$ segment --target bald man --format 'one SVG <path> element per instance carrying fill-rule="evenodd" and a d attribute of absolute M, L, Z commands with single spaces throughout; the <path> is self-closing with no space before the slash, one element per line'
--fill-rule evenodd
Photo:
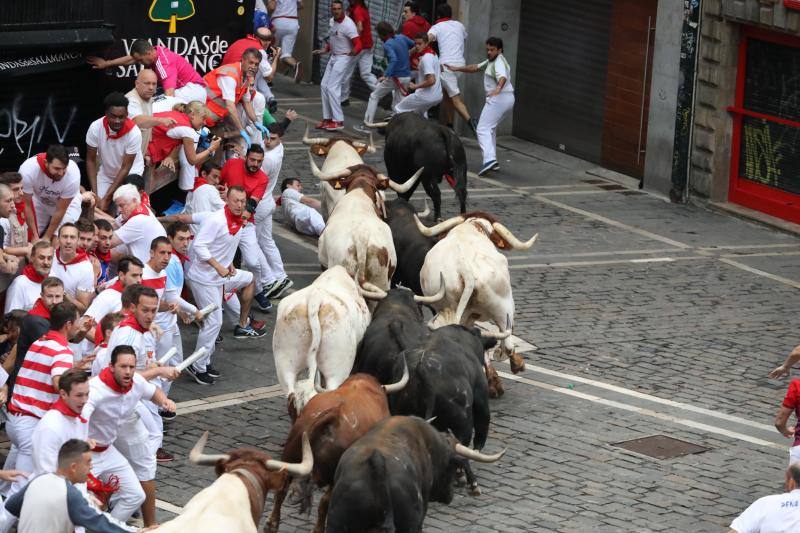
<path fill-rule="evenodd" d="M 174 119 L 164 117 L 156 118 L 153 114 L 171 110 L 174 105 L 180 102 L 176 97 L 163 95 L 154 96 L 157 88 L 157 77 L 154 71 L 146 68 L 141 70 L 136 79 L 134 88 L 125 95 L 128 99 L 128 118 L 132 119 L 142 132 L 142 149 L 145 154 L 151 137 L 152 128 L 161 125 L 168 126 L 174 124 Z"/>

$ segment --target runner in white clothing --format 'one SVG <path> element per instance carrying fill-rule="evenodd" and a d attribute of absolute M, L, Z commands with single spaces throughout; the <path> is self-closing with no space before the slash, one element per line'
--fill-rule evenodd
<path fill-rule="evenodd" d="M 302 63 L 293 57 L 293 51 L 299 30 L 298 10 L 303 8 L 303 2 L 299 0 L 269 0 L 267 4 L 273 32 L 277 43 L 281 50 L 280 58 L 291 70 L 291 74 L 296 84 L 302 79 Z"/>
<path fill-rule="evenodd" d="M 290 280 L 284 284 L 285 290 L 292 286 L 293 282 L 288 277 L 284 268 L 280 252 L 275 242 L 272 234 L 273 222 L 272 218 L 276 208 L 273 192 L 280 177 L 284 152 L 284 147 L 282 143 L 283 127 L 276 123 L 268 126 L 270 137 L 265 140 L 264 149 L 265 151 L 261 169 L 269 178 L 267 188 L 255 212 L 254 220 L 256 228 L 257 240 L 272 272 L 278 280 Z M 273 294 L 269 297 L 278 297 Z"/>
<path fill-rule="evenodd" d="M 31 249 L 31 261 L 13 281 L 7 290 L 4 314 L 17 309 L 27 311 L 31 309 L 41 294 L 41 281 L 49 275 L 53 259 L 54 249 L 49 241 L 41 240 L 34 243 Z"/>
<path fill-rule="evenodd" d="M 427 36 L 419 33 L 414 40 L 416 50 L 420 55 L 417 73 L 417 81 L 409 83 L 409 89 L 414 91 L 398 103 L 395 107 L 395 113 L 414 112 L 427 117 L 427 110 L 440 103 L 442 99 L 442 91 L 440 78 L 441 70 L 439 60 L 434 51 L 430 48 Z"/>
<path fill-rule="evenodd" d="M 23 177 L 23 192 L 26 219 L 35 223 L 28 223 L 32 242 L 40 239 L 51 240 L 60 226 L 67 222 L 74 222 L 79 218 L 81 210 L 80 179 L 80 171 L 76 163 L 69 159 L 66 149 L 61 145 L 50 145 L 45 153 L 40 153 L 26 160 L 19 168 L 19 172 Z"/>
<path fill-rule="evenodd" d="M 290 226 L 299 232 L 309 236 L 319 237 L 325 228 L 325 223 L 319 211 L 321 206 L 319 201 L 302 194 L 303 186 L 298 178 L 286 178 L 281 185 L 281 202 L 286 220 Z"/>
<path fill-rule="evenodd" d="M 503 55 L 503 40 L 496 37 L 489 37 L 486 42 L 487 59 L 481 63 L 464 66 L 453 65 L 445 63 L 445 69 L 452 71 L 473 73 L 479 71 L 484 71 L 484 86 L 486 93 L 486 103 L 481 114 L 477 129 L 477 137 L 483 156 L 483 163 L 478 175 L 485 175 L 491 170 L 499 170 L 496 154 L 496 132 L 498 123 L 512 111 L 515 100 L 513 87 L 511 84 L 510 67 Z"/>
<path fill-rule="evenodd" d="M 144 264 L 136 258 L 131 256 L 124 256 L 118 262 L 118 276 L 102 291 L 101 291 L 83 315 L 92 317 L 98 325 L 102 319 L 108 314 L 121 311 L 122 307 L 121 298 L 122 292 L 129 286 L 142 283 L 142 277 Z M 93 333 L 90 332 L 91 339 L 95 344 L 99 344 Z"/>
<path fill-rule="evenodd" d="M 112 248 L 119 247 L 117 251 L 127 255 L 131 255 L 143 262 L 148 261 L 150 256 L 150 246 L 153 240 L 157 237 L 166 235 L 163 226 L 147 207 L 142 205 L 140 193 L 134 185 L 128 184 L 119 187 L 115 192 L 113 198 L 124 222 L 114 233 L 111 244 Z"/>
<path fill-rule="evenodd" d="M 104 101 L 105 115 L 91 124 L 87 132 L 86 139 L 87 148 L 86 167 L 91 189 L 99 198 L 99 208 L 104 211 L 108 211 L 111 205 L 113 192 L 121 185 L 128 174 L 144 174 L 144 161 L 142 153 L 142 134 L 140 129 L 128 115 L 128 99 L 120 93 L 115 92 L 108 95 Z"/>
<path fill-rule="evenodd" d="M 79 234 L 78 228 L 72 223 L 65 223 L 59 231 L 58 240 L 59 246 L 55 251 L 49 276 L 60 278 L 64 284 L 65 298 L 76 306 L 81 314 L 85 312 L 95 296 L 95 278 L 94 269 L 88 255 L 78 248 Z"/>

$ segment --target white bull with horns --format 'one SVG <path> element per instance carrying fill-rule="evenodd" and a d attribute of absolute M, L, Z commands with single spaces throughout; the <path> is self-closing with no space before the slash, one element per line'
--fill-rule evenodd
<path fill-rule="evenodd" d="M 326 157 L 322 167 L 322 171 L 325 175 L 365 163 L 361 157 L 365 152 L 374 153 L 376 150 L 371 133 L 368 144 L 360 141 L 356 141 L 342 137 L 334 137 L 328 138 L 324 137 L 312 138 L 308 136 L 309 128 L 307 123 L 305 133 L 303 137 L 303 143 L 310 146 L 310 150 L 313 154 Z M 323 181 L 320 186 L 321 200 L 321 213 L 326 223 L 336 203 L 344 196 L 346 191 L 341 188 L 336 190 L 327 182 Z"/>
<path fill-rule="evenodd" d="M 429 325 L 434 328 L 451 324 L 459 324 L 471 328 L 476 321 L 490 321 L 497 325 L 502 342 L 494 355 L 495 360 L 511 359 L 511 368 L 514 374 L 524 370 L 524 360 L 515 352 L 511 336 L 515 310 L 507 258 L 497 250 L 530 250 L 538 237 L 538 233 L 526 242 L 521 241 L 492 215 L 476 212 L 454 217 L 429 228 L 423 225 L 415 215 L 415 220 L 419 229 L 424 235 L 431 237 L 448 232 L 427 254 L 420 275 L 421 287 L 424 295 L 434 295 L 439 289 L 439 276 L 444 275 L 445 297 L 431 306 L 438 312 Z M 486 364 L 487 376 L 492 383 L 494 372 L 487 358 Z"/>

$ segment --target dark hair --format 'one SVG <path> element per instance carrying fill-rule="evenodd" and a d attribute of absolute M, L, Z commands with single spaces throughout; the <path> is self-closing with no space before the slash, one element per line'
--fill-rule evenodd
<path fill-rule="evenodd" d="M 332 0 L 331 4 L 339 4 L 343 6 L 343 0 Z"/>
<path fill-rule="evenodd" d="M 264 150 L 261 145 L 257 144 L 251 144 L 248 148 L 246 154 L 247 156 L 251 153 L 259 153 L 263 155 L 264 154 Z"/>
<path fill-rule="evenodd" d="M 80 231 L 75 223 L 69 222 L 67 222 L 63 224 L 58 228 L 59 235 L 64 228 L 75 228 L 77 233 L 78 232 Z"/>
<path fill-rule="evenodd" d="M 409 1 L 405 2 L 404 7 L 409 7 L 410 11 L 418 16 L 420 13 L 419 7 L 415 1 Z"/>
<path fill-rule="evenodd" d="M 170 246 L 171 248 L 171 242 L 167 237 L 163 236 L 158 236 L 151 241 L 150 250 L 151 251 L 152 251 L 156 250 L 159 245 L 162 244 L 166 244 Z"/>
<path fill-rule="evenodd" d="M 42 292 L 47 288 L 55 286 L 63 287 L 64 285 L 62 280 L 56 277 L 50 276 L 44 278 L 41 284 L 41 288 Z"/>
<path fill-rule="evenodd" d="M 122 292 L 121 297 L 121 301 L 122 309 L 124 309 L 138 301 L 138 295 L 143 287 L 141 284 L 134 284 L 126 287 Z"/>
<path fill-rule="evenodd" d="M 124 319 L 124 315 L 121 312 L 107 313 L 100 321 L 100 328 L 102 333 L 105 334 L 105 331 L 109 330 L 113 330 L 116 325 Z"/>
<path fill-rule="evenodd" d="M 60 330 L 62 328 L 69 322 L 75 322 L 78 318 L 78 311 L 76 306 L 72 302 L 64 301 L 53 306 L 50 310 L 50 329 L 54 331 Z"/>
<path fill-rule="evenodd" d="M 242 54 L 242 59 L 243 59 L 248 56 L 252 56 L 257 57 L 260 61 L 262 57 L 260 52 L 257 48 L 253 47 L 248 47 L 250 48 L 245 49 L 243 53 Z"/>
<path fill-rule="evenodd" d="M 145 181 L 142 175 L 136 174 L 130 174 L 123 179 L 123 184 L 131 184 L 135 186 L 139 192 L 143 191 L 145 188 Z"/>
<path fill-rule="evenodd" d="M 45 248 L 53 248 L 51 241 L 41 239 L 32 244 L 31 254 L 32 258 L 38 250 Z"/>
<path fill-rule="evenodd" d="M 107 111 L 112 107 L 123 107 L 127 109 L 129 102 L 127 98 L 123 94 L 119 92 L 113 92 L 108 94 L 104 100 L 104 110 Z"/>
<path fill-rule="evenodd" d="M 80 232 L 90 232 L 95 233 L 95 227 L 93 222 L 86 218 L 81 217 L 73 224 L 78 230 Z"/>
<path fill-rule="evenodd" d="M 118 272 L 128 274 L 131 265 L 137 266 L 144 269 L 144 265 L 142 261 L 136 257 L 132 256 L 125 256 L 120 258 L 118 262 L 117 267 Z"/>
<path fill-rule="evenodd" d="M 448 18 L 452 17 L 452 8 L 446 2 L 437 6 L 436 10 L 437 18 Z"/>
<path fill-rule="evenodd" d="M 0 174 L 0 184 L 10 185 L 11 184 L 21 183 L 23 178 L 19 172 L 10 171 Z"/>
<path fill-rule="evenodd" d="M 238 185 L 234 185 L 228 188 L 228 193 L 229 193 L 233 191 L 237 191 L 242 193 L 246 195 L 246 191 L 245 190 L 242 186 Z"/>
<path fill-rule="evenodd" d="M 280 123 L 276 122 L 267 126 L 268 131 L 273 134 L 277 134 L 279 137 L 283 137 L 285 133 L 286 130 Z"/>
<path fill-rule="evenodd" d="M 392 26 L 388 22 L 382 21 L 377 24 L 376 29 L 380 38 L 389 38 L 393 36 L 395 32 Z"/>
<path fill-rule="evenodd" d="M 130 51 L 130 55 L 143 55 L 153 48 L 153 45 L 148 41 L 144 39 L 137 39 L 132 43 Z"/>
<path fill-rule="evenodd" d="M 175 221 L 167 226 L 167 233 L 170 238 L 174 238 L 178 232 L 190 232 L 191 230 L 188 224 L 179 221 Z"/>
<path fill-rule="evenodd" d="M 59 449 L 57 462 L 60 469 L 66 469 L 81 456 L 91 450 L 89 443 L 83 440 L 77 439 L 70 439 L 63 444 Z"/>
<path fill-rule="evenodd" d="M 790 475 L 794 481 L 800 489 L 800 464 L 794 463 L 789 466 L 788 470 Z"/>
<path fill-rule="evenodd" d="M 94 225 L 98 230 L 107 231 L 113 231 L 113 227 L 109 221 L 105 219 L 94 219 Z"/>
<path fill-rule="evenodd" d="M 112 350 L 111 357 L 111 365 L 115 365 L 118 359 L 119 355 L 124 354 L 132 354 L 136 358 L 136 353 L 132 346 L 128 345 L 118 345 Z"/>
<path fill-rule="evenodd" d="M 280 189 L 282 193 L 289 185 L 290 185 L 296 181 L 299 181 L 299 179 L 290 177 L 291 178 L 285 178 L 281 183 L 281 187 Z"/>
<path fill-rule="evenodd" d="M 200 171 L 201 174 L 205 173 L 206 175 L 211 173 L 211 171 L 215 170 L 219 170 L 221 169 L 220 165 L 217 164 L 212 161 L 207 161 L 201 166 Z"/>
<path fill-rule="evenodd" d="M 501 50 L 503 49 L 503 42 L 501 38 L 491 36 L 485 41 L 485 45 L 492 46 Z"/>
<path fill-rule="evenodd" d="M 427 32 L 417 32 L 419 33 L 415 34 L 414 39 L 420 39 L 426 42 L 429 42 L 429 38 Z"/>
<path fill-rule="evenodd" d="M 89 375 L 84 371 L 75 367 L 73 367 L 60 376 L 57 389 L 62 390 L 68 394 L 70 393 L 74 384 L 86 383 L 89 379 Z"/>
<path fill-rule="evenodd" d="M 2 320 L 2 330 L 4 333 L 8 333 L 10 329 L 14 327 L 19 328 L 23 319 L 27 316 L 28 312 L 20 309 L 15 309 L 6 314 L 5 315 Z"/>
<path fill-rule="evenodd" d="M 49 145 L 45 154 L 45 158 L 48 163 L 52 163 L 54 159 L 55 160 L 59 160 L 66 165 L 69 163 L 69 159 L 68 154 L 66 149 L 63 145 L 59 144 Z"/>
<path fill-rule="evenodd" d="M 134 305 L 138 305 L 142 296 L 144 296 L 158 299 L 158 295 L 155 289 L 151 287 L 145 286 L 139 286 L 141 287 L 139 291 L 137 291 L 132 302 Z"/>

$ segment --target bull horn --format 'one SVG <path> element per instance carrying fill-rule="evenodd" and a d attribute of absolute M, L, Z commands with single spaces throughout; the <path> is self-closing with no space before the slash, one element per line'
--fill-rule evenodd
<path fill-rule="evenodd" d="M 504 340 L 508 338 L 512 334 L 512 330 L 510 329 L 508 330 L 495 332 L 483 330 L 481 330 L 481 337 L 493 339 L 498 340 Z"/>
<path fill-rule="evenodd" d="M 315 375 L 314 383 L 314 387 L 315 391 L 319 394 L 323 393 L 328 391 L 321 385 L 321 373 L 319 369 L 317 369 Z"/>
<path fill-rule="evenodd" d="M 437 418 L 437 416 L 434 416 L 430 418 L 425 421 L 429 424 L 432 424 Z"/>
<path fill-rule="evenodd" d="M 209 432 L 205 431 L 190 452 L 189 457 L 190 462 L 200 465 L 213 466 L 219 461 L 230 461 L 230 455 L 226 454 L 219 454 L 215 455 L 203 454 L 203 450 L 207 442 L 209 436 Z"/>
<path fill-rule="evenodd" d="M 304 144 L 312 146 L 315 145 L 326 145 L 326 146 L 330 143 L 331 139 L 323 137 L 316 138 L 312 138 L 308 137 L 309 131 L 309 125 L 307 121 L 306 125 L 306 129 L 302 141 Z"/>
<path fill-rule="evenodd" d="M 264 461 L 268 470 L 285 470 L 294 476 L 304 477 L 311 473 L 313 466 L 313 455 L 309 439 L 307 433 L 303 433 L 302 442 L 302 459 L 301 463 L 291 463 L 270 459 Z"/>
<path fill-rule="evenodd" d="M 387 127 L 389 123 L 388 121 L 383 121 L 385 122 L 376 122 L 372 123 L 368 122 L 365 122 L 364 125 L 369 128 L 375 128 L 375 129 L 379 128 L 383 128 Z"/>
<path fill-rule="evenodd" d="M 499 222 L 494 222 L 492 225 L 493 229 L 506 241 L 510 244 L 512 249 L 519 250 L 526 250 L 532 247 L 538 237 L 538 233 L 533 236 L 530 240 L 523 242 L 518 239 L 509 229 Z"/>
<path fill-rule="evenodd" d="M 376 300 L 380 300 L 386 297 L 387 293 L 378 287 L 368 282 L 364 282 L 362 285 L 358 286 L 359 294 L 365 299 Z"/>
<path fill-rule="evenodd" d="M 495 454 L 488 455 L 472 449 L 459 443 L 455 444 L 455 452 L 459 455 L 468 459 L 485 463 L 493 463 L 500 459 L 506 452 L 508 448 L 504 448 L 502 451 Z"/>
<path fill-rule="evenodd" d="M 424 205 L 425 209 L 421 212 L 417 213 L 418 217 L 423 218 L 429 216 L 430 212 L 430 208 L 428 204 L 427 205 L 427 200 L 426 198 L 422 201 L 424 201 Z"/>
<path fill-rule="evenodd" d="M 414 300 L 416 303 L 427 304 L 431 304 L 435 303 L 439 301 L 444 297 L 445 293 L 445 286 L 444 275 L 440 271 L 440 287 L 437 293 L 433 295 L 429 296 L 422 296 L 414 295 Z"/>
<path fill-rule="evenodd" d="M 388 184 L 395 192 L 400 193 L 404 193 L 411 189 L 411 188 L 425 169 L 422 166 L 414 175 L 402 184 L 395 182 L 389 178 Z M 381 174 L 377 175 L 381 179 L 386 179 L 386 177 Z"/>
<path fill-rule="evenodd" d="M 349 176 L 351 172 L 350 170 L 346 168 L 341 170 L 332 172 L 327 174 L 321 171 L 314 161 L 313 154 L 309 151 L 309 162 L 313 173 L 316 178 L 322 181 L 329 181 L 342 178 Z"/>
<path fill-rule="evenodd" d="M 404 364 L 404 369 L 403 374 L 401 378 L 398 382 L 391 384 L 383 385 L 383 389 L 387 395 L 393 393 L 398 392 L 404 388 L 407 384 L 409 380 L 409 371 L 407 363 L 404 356 L 403 358 Z"/>
<path fill-rule="evenodd" d="M 461 216 L 455 216 L 430 228 L 423 225 L 415 213 L 414 218 L 418 229 L 425 237 L 434 237 L 441 233 L 448 231 L 454 227 L 464 222 L 465 218 Z"/>

